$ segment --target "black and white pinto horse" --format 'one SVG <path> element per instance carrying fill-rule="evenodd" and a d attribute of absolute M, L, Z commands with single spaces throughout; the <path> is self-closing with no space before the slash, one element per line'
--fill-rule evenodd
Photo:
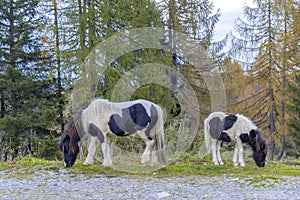
<path fill-rule="evenodd" d="M 265 140 L 261 136 L 255 124 L 251 120 L 244 116 L 239 114 L 236 115 L 222 112 L 212 112 L 204 122 L 204 134 L 206 145 L 208 152 L 212 151 L 213 161 L 215 165 L 222 165 L 224 164 L 221 158 L 220 153 L 221 142 L 232 142 L 236 143 L 234 151 L 233 161 L 235 168 L 239 163 L 241 166 L 245 166 L 243 155 L 243 143 L 247 143 L 251 146 L 253 153 L 253 158 L 256 164 L 260 167 L 264 167 L 267 150 L 267 146 Z"/>
<path fill-rule="evenodd" d="M 124 102 L 112 102 L 102 99 L 96 98 L 91 102 L 89 106 L 80 113 L 77 118 L 70 122 L 70 123 L 66 128 L 60 143 L 60 149 L 64 155 L 64 162 L 66 167 L 70 167 L 75 163 L 76 157 L 79 152 L 79 143 L 82 137 L 87 133 L 91 135 L 88 148 L 88 154 L 84 163 L 85 165 L 89 164 L 93 164 L 96 150 L 96 140 L 100 141 L 103 154 L 103 166 L 112 166 L 112 161 L 111 157 L 112 151 L 111 146 L 106 136 L 109 133 L 119 136 L 127 136 L 136 133 L 143 139 L 146 144 L 146 149 L 145 149 L 141 159 L 142 164 L 150 161 L 150 165 L 166 163 L 164 141 L 164 133 L 163 112 L 161 107 L 149 101 L 143 100 L 139 100 Z"/>

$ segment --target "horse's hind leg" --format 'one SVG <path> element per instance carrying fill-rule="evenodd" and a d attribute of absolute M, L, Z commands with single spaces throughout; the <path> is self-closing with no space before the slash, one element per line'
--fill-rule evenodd
<path fill-rule="evenodd" d="M 145 134 L 144 131 L 138 131 L 137 134 L 142 138 L 146 145 L 146 147 L 141 157 L 141 164 L 145 164 L 150 161 L 151 147 L 151 140 L 148 140 L 148 139 Z"/>
<path fill-rule="evenodd" d="M 159 164 L 158 153 L 159 153 L 155 147 L 156 147 L 155 141 L 151 140 L 153 141 L 149 141 L 151 142 L 151 146 L 149 147 L 151 147 L 150 151 L 151 155 L 150 166 L 153 166 Z"/>
<path fill-rule="evenodd" d="M 212 153 L 213 161 L 215 165 L 219 165 L 219 163 L 217 157 L 217 143 L 218 141 L 214 139 L 212 139 L 211 142 L 211 147 Z"/>
<path fill-rule="evenodd" d="M 216 148 L 217 160 L 220 165 L 224 165 L 224 164 L 221 158 L 220 151 L 222 141 L 218 140 L 216 146 Z"/>
<path fill-rule="evenodd" d="M 97 137 L 93 136 L 92 137 L 91 135 L 89 144 L 88 149 L 88 154 L 86 158 L 86 159 L 83 164 L 86 165 L 93 164 L 94 160 L 94 158 L 96 150 L 96 145 Z"/>
<path fill-rule="evenodd" d="M 141 159 L 141 163 L 144 164 L 150 161 L 150 144 L 151 146 L 150 141 L 145 141 L 146 145 L 146 147 L 142 155 Z"/>
<path fill-rule="evenodd" d="M 110 144 L 106 141 L 105 142 L 101 144 L 103 155 L 104 159 L 103 164 L 103 166 L 112 166 L 112 161 L 111 157 L 112 155 L 112 149 Z"/>

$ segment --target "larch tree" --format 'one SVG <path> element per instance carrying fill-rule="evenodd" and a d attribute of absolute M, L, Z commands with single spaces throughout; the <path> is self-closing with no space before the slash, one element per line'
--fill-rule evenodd
<path fill-rule="evenodd" d="M 289 104 L 288 105 L 288 109 L 290 110 L 291 114 L 292 117 L 290 118 L 288 122 L 288 126 L 290 133 L 290 134 L 293 138 L 293 140 L 297 150 L 300 148 L 300 138 L 299 134 L 300 130 L 300 95 L 299 97 L 300 89 L 300 77 L 299 72 L 295 77 L 295 83 L 289 85 L 289 89 L 291 90 L 291 100 Z"/>
<path fill-rule="evenodd" d="M 183 34 L 194 42 L 196 47 L 198 45 L 200 51 L 206 51 L 207 57 L 216 58 L 217 60 L 217 55 L 221 50 L 226 40 L 216 43 L 212 42 L 215 24 L 219 21 L 220 14 L 219 11 L 213 14 L 213 4 L 208 0 L 188 0 L 184 1 L 172 0 L 162 0 L 157 2 L 162 12 L 162 19 L 165 29 L 169 30 L 169 32 L 165 37 L 164 43 L 169 47 L 172 59 L 169 65 L 170 65 L 173 70 L 184 75 L 189 81 L 196 92 L 200 103 L 199 107 L 203 113 L 210 113 L 209 106 L 201 103 L 202 102 L 208 102 L 209 95 L 205 84 L 201 75 L 191 63 L 182 55 L 182 51 L 187 51 L 182 47 L 187 44 L 180 43 L 180 38 L 176 38 L 176 33 Z M 180 87 L 178 81 L 177 75 L 172 75 L 169 73 L 174 87 L 172 93 L 176 92 L 176 87 Z"/>
<path fill-rule="evenodd" d="M 283 1 L 279 1 L 278 12 L 282 19 L 282 24 L 281 28 L 282 34 L 278 39 L 278 52 L 277 59 L 280 61 L 276 63 L 276 65 L 280 71 L 280 79 L 281 85 L 278 97 L 279 101 L 279 127 L 280 147 L 277 159 L 281 159 L 284 154 L 286 150 L 286 139 L 289 135 L 288 132 L 287 123 L 286 123 L 289 118 L 290 114 L 286 108 L 286 105 L 288 102 L 290 94 L 289 92 L 288 83 L 294 82 L 293 75 L 296 71 L 295 70 L 295 66 L 297 66 L 297 59 L 295 55 L 299 54 L 299 49 L 295 49 L 295 45 L 299 44 L 299 33 L 295 32 L 296 24 L 299 23 L 299 18 L 300 14 L 299 7 L 300 4 L 296 1 L 292 0 L 285 0 Z"/>
<path fill-rule="evenodd" d="M 276 148 L 276 145 L 280 147 L 278 159 L 283 154 L 285 142 L 286 130 L 285 122 L 286 118 L 285 106 L 286 102 L 286 95 L 287 91 L 286 82 L 288 78 L 288 72 L 292 70 L 289 64 L 292 56 L 288 53 L 287 49 L 295 40 L 288 43 L 287 36 L 291 30 L 291 26 L 293 19 L 287 5 L 295 3 L 295 1 L 287 2 L 288 1 L 281 2 L 270 0 L 257 0 L 253 2 L 257 5 L 254 7 L 245 6 L 244 11 L 244 18 L 238 18 L 235 23 L 235 30 L 232 35 L 232 44 L 231 55 L 240 60 L 243 65 L 245 72 L 254 77 L 252 85 L 256 88 L 257 97 L 251 102 L 252 112 L 246 113 L 251 116 L 263 130 L 268 129 L 270 134 L 265 134 L 269 141 L 269 159 L 273 160 Z"/>
<path fill-rule="evenodd" d="M 287 35 L 287 40 L 290 45 L 287 49 L 288 53 L 291 55 L 291 59 L 288 63 L 293 65 L 294 71 L 292 81 L 288 81 L 288 89 L 290 92 L 289 98 L 291 100 L 287 102 L 287 106 L 291 116 L 288 120 L 287 126 L 290 133 L 293 139 L 294 145 L 296 148 L 296 152 L 298 152 L 300 145 L 300 134 L 299 136 L 300 128 L 300 95 L 299 97 L 300 89 L 300 6 L 298 2 L 298 5 L 294 5 L 293 7 L 290 7 L 292 14 L 293 21 L 292 24 L 292 30 Z"/>

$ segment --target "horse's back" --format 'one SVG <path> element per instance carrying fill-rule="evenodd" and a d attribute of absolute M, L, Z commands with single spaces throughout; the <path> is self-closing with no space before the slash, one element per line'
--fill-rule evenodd
<path fill-rule="evenodd" d="M 154 103 L 150 101 L 142 99 L 135 100 L 131 101 L 121 102 L 111 102 L 107 100 L 99 99 L 94 99 L 91 103 L 84 111 L 85 118 L 86 124 L 92 123 L 99 127 L 103 132 L 108 132 L 112 131 L 112 129 L 120 135 L 128 135 L 124 132 L 128 131 L 131 135 L 134 131 L 145 129 L 152 120 L 149 118 L 157 118 L 159 120 L 163 120 L 163 113 L 161 107 Z M 120 129 L 127 129 L 123 131 Z M 125 127 L 119 127 L 123 125 Z M 130 124 L 133 122 L 135 124 Z"/>
<path fill-rule="evenodd" d="M 217 111 L 215 112 L 210 113 L 208 117 L 207 116 L 206 121 L 208 121 L 212 119 L 217 117 L 221 119 L 221 120 L 227 116 L 228 115 L 224 112 Z"/>

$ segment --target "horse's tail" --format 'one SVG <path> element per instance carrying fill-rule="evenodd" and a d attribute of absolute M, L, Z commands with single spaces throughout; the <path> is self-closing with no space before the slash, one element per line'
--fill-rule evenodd
<path fill-rule="evenodd" d="M 210 153 L 211 149 L 211 138 L 210 129 L 209 120 L 210 120 L 208 117 L 206 120 L 205 118 L 204 125 L 204 136 L 206 145 L 207 153 Z"/>
<path fill-rule="evenodd" d="M 164 133 L 163 113 L 163 111 L 162 110 L 159 106 L 158 113 L 158 118 L 156 126 L 155 131 L 154 137 L 155 149 L 158 159 L 159 163 L 164 164 L 166 164 L 165 148 Z"/>

